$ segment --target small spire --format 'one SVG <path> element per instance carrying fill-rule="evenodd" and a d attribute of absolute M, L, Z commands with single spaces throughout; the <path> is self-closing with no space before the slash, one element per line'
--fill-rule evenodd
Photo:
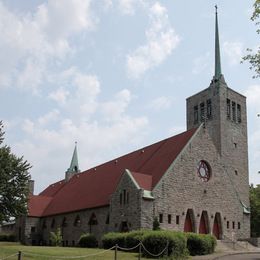
<path fill-rule="evenodd" d="M 66 174 L 66 179 L 70 179 L 75 173 L 79 173 L 80 171 L 78 162 L 77 147 L 77 142 L 75 142 L 75 146 L 73 154 L 70 165 L 71 166 L 67 169 Z"/>
<path fill-rule="evenodd" d="M 215 15 L 215 47 L 215 80 L 219 80 L 221 76 L 221 66 L 220 49 L 219 39 L 218 24 L 218 14 L 217 10 L 218 8 L 216 4 L 215 7 L 216 10 Z"/>

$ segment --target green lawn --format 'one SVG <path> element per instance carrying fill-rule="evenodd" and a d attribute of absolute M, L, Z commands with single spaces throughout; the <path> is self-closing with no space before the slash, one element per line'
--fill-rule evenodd
<path fill-rule="evenodd" d="M 4 242 L 0 242 L 0 260 L 4 259 L 4 258 L 13 254 L 18 253 L 18 251 L 22 251 L 22 260 L 48 260 L 62 259 L 61 257 L 66 257 L 66 260 L 78 259 L 79 260 L 84 259 L 99 260 L 104 259 L 108 259 L 114 260 L 115 251 L 107 251 L 103 253 L 104 250 L 100 249 L 73 248 L 67 247 L 47 247 L 29 246 L 25 246 L 18 243 Z M 120 260 L 138 260 L 138 253 L 127 253 L 119 251 L 117 259 Z M 16 260 L 18 259 L 17 255 L 12 257 L 8 258 L 8 260 Z M 88 255 L 93 255 L 87 257 L 77 258 L 72 257 L 79 256 L 86 256 Z M 98 253 L 100 255 L 94 255 Z"/>

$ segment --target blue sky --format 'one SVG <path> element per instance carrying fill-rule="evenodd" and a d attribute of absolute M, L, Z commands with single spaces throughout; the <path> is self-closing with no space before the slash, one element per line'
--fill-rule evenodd
<path fill-rule="evenodd" d="M 51 183 L 64 178 L 64 174 L 70 163 L 75 141 L 77 141 L 80 167 L 83 170 L 113 158 L 183 131 L 186 126 L 185 99 L 208 86 L 213 76 L 214 54 L 214 5 L 218 3 L 222 70 L 228 86 L 247 96 L 248 108 L 249 159 L 250 167 L 250 183 L 260 183 L 259 167 L 260 149 L 260 118 L 256 116 L 260 111 L 260 80 L 253 79 L 248 64 L 240 64 L 241 58 L 246 52 L 246 47 L 257 48 L 260 39 L 255 32 L 256 28 L 251 20 L 253 1 L 200 0 L 196 1 L 110 0 L 63 0 L 35 1 L 1 0 L 0 5 L 0 65 L 1 117 L 5 126 L 5 142 L 11 146 L 14 153 L 24 156 L 33 166 L 31 170 L 32 177 L 36 182 L 36 193 Z"/>

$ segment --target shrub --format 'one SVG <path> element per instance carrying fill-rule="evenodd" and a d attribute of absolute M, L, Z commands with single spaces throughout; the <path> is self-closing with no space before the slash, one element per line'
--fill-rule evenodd
<path fill-rule="evenodd" d="M 157 217 L 155 217 L 153 221 L 153 230 L 160 230 L 160 224 Z"/>
<path fill-rule="evenodd" d="M 0 234 L 0 241 L 13 242 L 15 241 L 15 235 L 13 234 Z"/>
<path fill-rule="evenodd" d="M 146 249 L 146 250 L 155 255 L 156 255 L 163 251 L 167 245 L 168 242 L 168 246 L 167 248 L 162 255 L 167 255 L 171 257 L 178 258 L 186 256 L 188 252 L 187 253 L 186 242 L 186 238 L 184 234 L 180 232 L 168 231 L 147 231 L 143 236 L 143 243 Z M 147 257 L 151 257 L 149 253 L 144 250 L 143 249 L 143 254 Z"/>
<path fill-rule="evenodd" d="M 93 248 L 98 247 L 98 242 L 94 235 L 93 234 L 85 233 L 87 234 L 82 234 L 80 238 L 78 243 L 80 247 L 82 247 Z"/>
<path fill-rule="evenodd" d="M 125 243 L 126 237 L 128 233 L 121 233 L 115 232 L 111 232 L 106 234 L 102 237 L 102 243 L 104 248 L 107 249 L 112 247 L 116 245 L 116 244 L 121 247 L 125 247 Z"/>
<path fill-rule="evenodd" d="M 50 232 L 50 237 L 51 245 L 56 246 L 61 246 L 62 242 L 62 238 L 61 229 L 59 228 L 55 231 L 57 232 Z"/>
<path fill-rule="evenodd" d="M 149 231 L 147 230 L 136 230 L 138 231 L 134 231 L 127 233 L 126 232 L 125 245 L 128 248 L 132 248 L 138 245 L 143 238 L 143 235 L 147 232 Z M 138 247 L 133 251 L 138 252 Z"/>
<path fill-rule="evenodd" d="M 189 251 L 190 255 L 194 256 L 195 255 L 204 255 L 213 253 L 215 249 L 216 243 L 216 238 L 210 235 L 199 234 L 191 233 L 186 233 L 187 241 L 187 247 Z"/>

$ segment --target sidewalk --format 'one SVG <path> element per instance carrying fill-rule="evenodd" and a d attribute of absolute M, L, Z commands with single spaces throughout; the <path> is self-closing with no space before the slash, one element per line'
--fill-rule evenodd
<path fill-rule="evenodd" d="M 256 254 L 256 253 L 260 255 L 260 248 L 252 246 L 251 244 L 248 244 L 247 248 L 243 246 L 241 246 L 242 244 L 242 242 L 238 242 L 236 245 L 237 249 L 233 249 L 232 245 L 230 244 L 226 244 L 220 241 L 218 241 L 215 253 L 211 254 L 212 255 L 196 256 L 192 257 L 192 260 L 214 260 L 221 259 L 221 257 L 225 256 L 241 254 Z"/>
<path fill-rule="evenodd" d="M 231 251 L 233 252 L 229 251 L 231 252 L 217 252 L 213 254 L 209 255 L 200 256 L 196 256 L 192 257 L 192 260 L 215 260 L 220 259 L 225 256 L 228 256 L 240 254 L 254 254 L 258 253 L 260 257 L 260 252 L 244 251 Z"/>

